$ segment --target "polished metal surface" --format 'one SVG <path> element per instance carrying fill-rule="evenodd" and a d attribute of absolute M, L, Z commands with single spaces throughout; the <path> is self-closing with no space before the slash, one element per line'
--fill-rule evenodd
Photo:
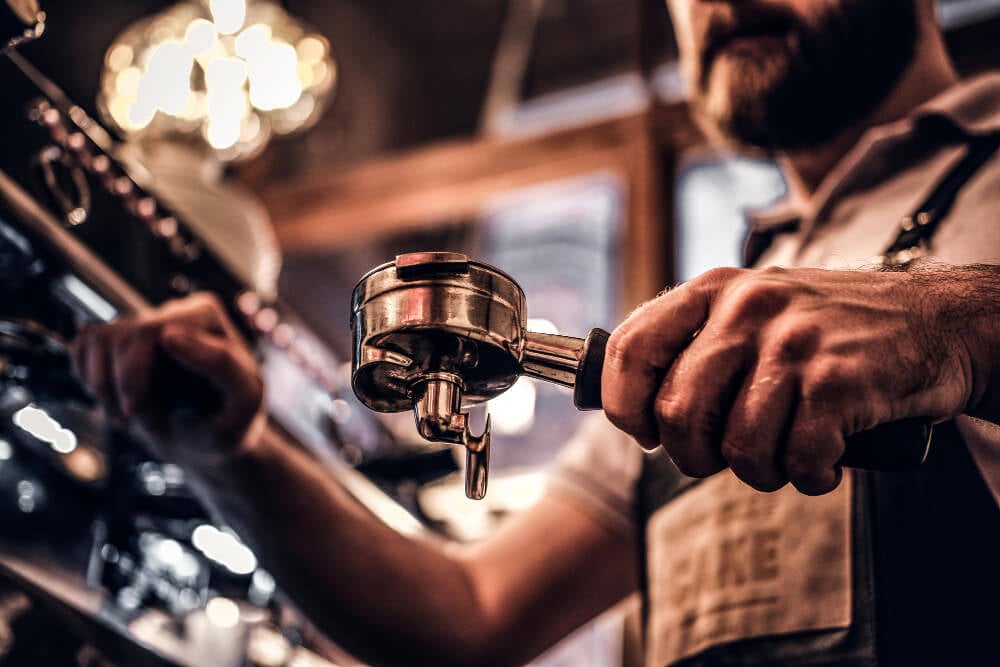
<path fill-rule="evenodd" d="M 558 335 L 526 332 L 521 362 L 523 373 L 529 377 L 533 377 L 569 387 L 574 386 L 585 342 L 583 339 Z"/>
<path fill-rule="evenodd" d="M 526 319 L 524 294 L 514 281 L 496 269 L 452 253 L 420 253 L 401 256 L 397 262 L 385 264 L 368 273 L 356 286 L 352 301 L 352 322 L 354 366 L 353 385 L 360 400 L 371 409 L 384 412 L 396 412 L 412 408 L 414 402 L 413 387 L 432 373 L 447 372 L 462 378 L 462 395 L 466 405 L 485 401 L 507 390 L 519 376 L 518 351 L 521 347 Z"/>
<path fill-rule="evenodd" d="M 489 420 L 482 436 L 472 435 L 464 408 L 491 399 L 509 388 L 522 374 L 570 387 L 578 381 L 586 344 L 582 339 L 527 331 L 525 297 L 517 282 L 499 270 L 456 253 L 412 253 L 377 267 L 363 277 L 355 288 L 352 303 L 353 362 L 352 387 L 362 403 L 374 410 L 391 413 L 413 409 L 418 431 L 427 440 L 464 446 L 467 450 L 466 493 L 470 498 L 483 498 L 487 484 L 490 442 Z"/>

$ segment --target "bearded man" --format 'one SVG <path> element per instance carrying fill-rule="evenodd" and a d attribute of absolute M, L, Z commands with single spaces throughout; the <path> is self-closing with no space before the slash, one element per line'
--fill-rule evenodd
<path fill-rule="evenodd" d="M 946 54 L 931 0 L 668 0 L 697 116 L 718 140 L 774 154 L 784 163 L 792 187 L 788 202 L 756 217 L 747 257 L 758 269 L 712 271 L 641 306 L 611 337 L 603 382 L 604 405 L 611 422 L 656 453 L 645 457 L 626 435 L 595 419 L 568 446 L 543 500 L 480 545 L 442 545 L 400 536 L 371 518 L 305 457 L 275 435 L 262 435 L 261 384 L 256 366 L 216 301 L 202 295 L 168 305 L 148 317 L 88 330 L 77 343 L 76 365 L 91 387 L 193 476 L 201 493 L 249 540 L 283 587 L 319 627 L 358 657 L 377 664 L 521 664 L 635 590 L 643 596 L 647 665 L 965 665 L 994 663 L 992 603 L 1000 597 L 1000 428 L 1000 369 L 1000 270 L 1000 226 L 991 220 L 1000 203 L 1000 169 L 994 155 L 1000 130 L 1000 77 L 960 82 Z M 218 385 L 226 405 L 197 435 L 152 423 L 145 370 L 157 346 Z M 905 417 L 939 422 L 929 459 L 912 473 L 844 472 L 840 465 L 846 437 Z"/>

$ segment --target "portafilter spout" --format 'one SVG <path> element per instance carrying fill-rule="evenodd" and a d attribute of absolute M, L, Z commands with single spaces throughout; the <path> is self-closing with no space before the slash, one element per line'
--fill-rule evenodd
<path fill-rule="evenodd" d="M 427 440 L 464 446 L 467 452 L 466 493 L 471 498 L 482 499 L 487 487 L 490 441 L 490 420 L 481 436 L 471 434 L 466 408 L 500 395 L 523 374 L 574 388 L 577 408 L 600 409 L 600 375 L 608 333 L 596 328 L 586 339 L 527 332 L 524 294 L 514 280 L 496 268 L 455 253 L 412 253 L 373 269 L 358 282 L 352 297 L 353 371 L 351 384 L 360 401 L 373 410 L 390 413 L 413 409 L 418 432 Z"/>

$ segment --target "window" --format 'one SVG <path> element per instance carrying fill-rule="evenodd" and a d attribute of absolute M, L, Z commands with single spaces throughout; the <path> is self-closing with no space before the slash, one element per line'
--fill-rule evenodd
<path fill-rule="evenodd" d="M 702 154 L 683 163 L 678 179 L 676 195 L 676 252 L 677 280 L 687 280 L 717 266 L 739 266 L 742 262 L 742 248 L 747 230 L 745 211 L 767 205 L 784 195 L 787 190 L 782 173 L 774 162 L 760 159 L 714 154 Z"/>

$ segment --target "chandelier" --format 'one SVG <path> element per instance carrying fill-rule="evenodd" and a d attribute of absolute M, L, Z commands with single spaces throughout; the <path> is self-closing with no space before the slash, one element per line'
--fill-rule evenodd
<path fill-rule="evenodd" d="M 103 116 L 127 138 L 184 138 L 208 145 L 223 160 L 243 159 L 259 152 L 274 134 L 288 134 L 315 124 L 336 83 L 337 73 L 327 40 L 272 2 L 249 0 L 202 0 L 181 2 L 160 13 L 131 24 L 112 43 L 105 56 L 97 104 Z"/>

